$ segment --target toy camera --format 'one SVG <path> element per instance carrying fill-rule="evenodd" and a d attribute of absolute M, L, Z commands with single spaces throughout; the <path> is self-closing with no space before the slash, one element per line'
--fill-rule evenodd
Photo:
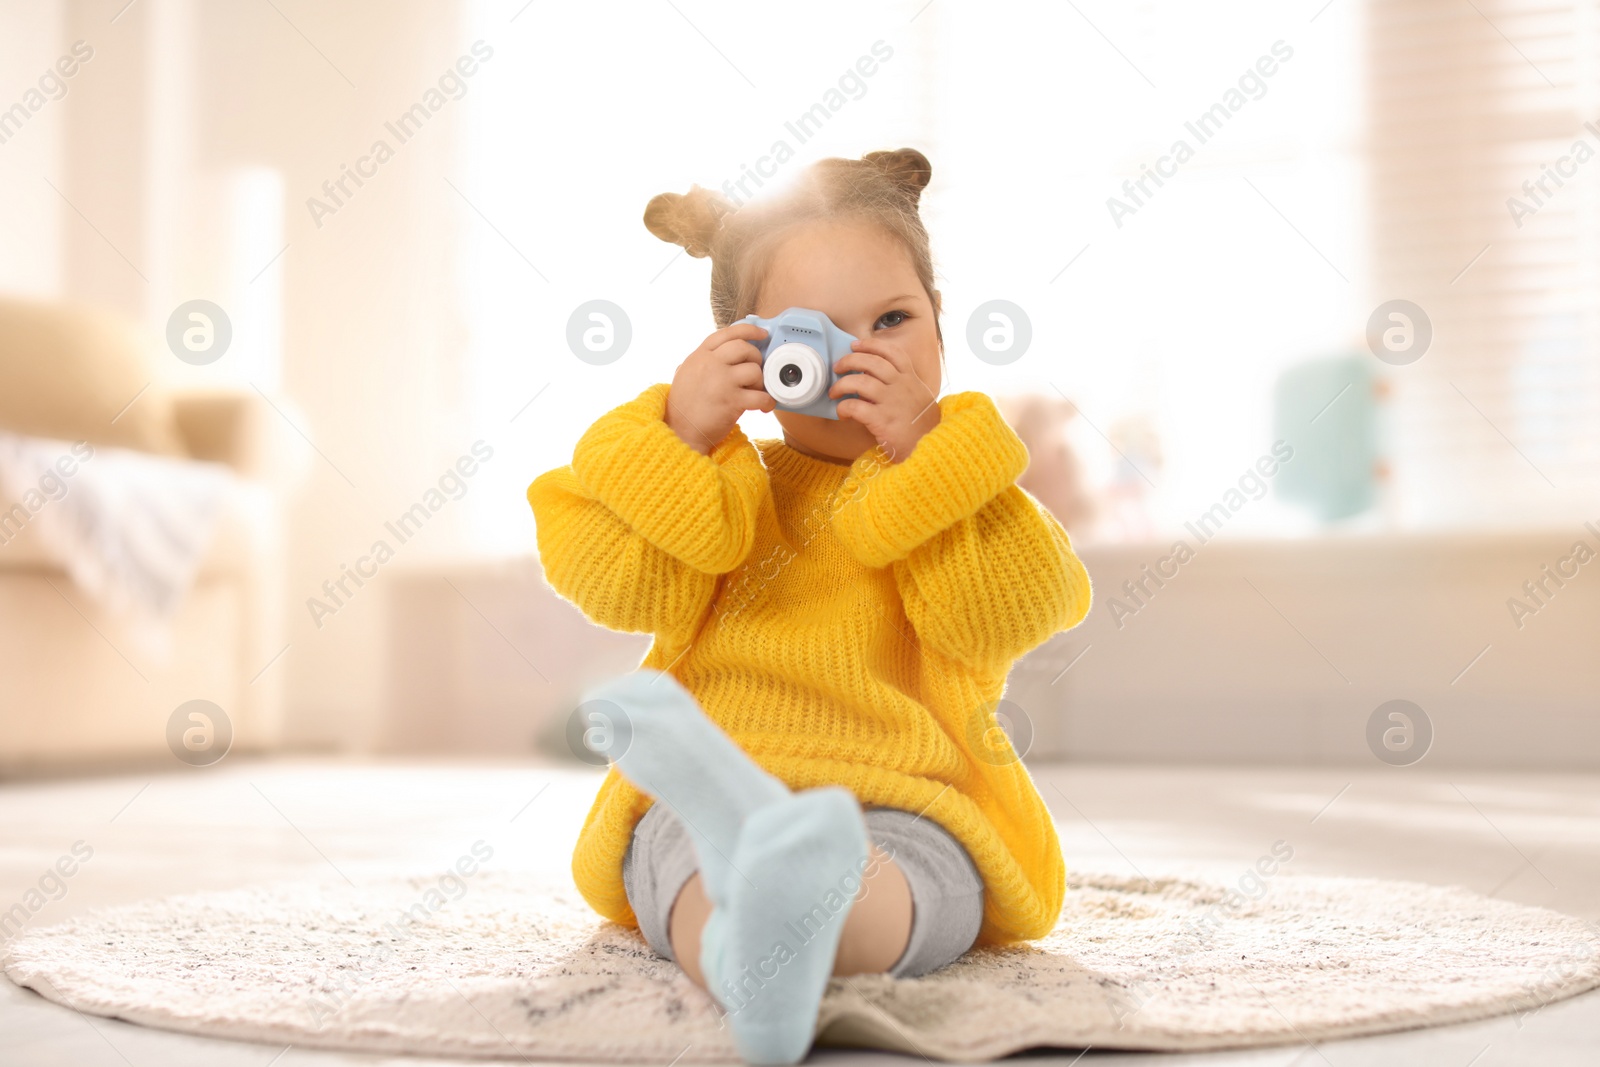
<path fill-rule="evenodd" d="M 827 396 L 830 387 L 842 376 L 833 372 L 833 363 L 850 352 L 856 337 L 836 327 L 823 312 L 792 306 L 772 319 L 764 319 L 752 314 L 741 320 L 763 327 L 767 332 L 767 338 L 751 342 L 762 351 L 764 389 L 775 399 L 777 409 L 837 420 L 837 400 L 856 396 L 852 393 L 837 399 Z"/>

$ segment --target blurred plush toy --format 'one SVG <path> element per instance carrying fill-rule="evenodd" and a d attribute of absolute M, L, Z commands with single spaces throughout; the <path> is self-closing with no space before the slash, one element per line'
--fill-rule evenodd
<path fill-rule="evenodd" d="M 1023 394 L 995 398 L 997 407 L 1029 451 L 1030 463 L 1016 483 L 1039 500 L 1074 538 L 1085 535 L 1096 519 L 1098 510 L 1087 486 L 1082 463 L 1069 439 L 1068 427 L 1077 414 L 1076 406 L 1065 399 L 1037 394 Z"/>

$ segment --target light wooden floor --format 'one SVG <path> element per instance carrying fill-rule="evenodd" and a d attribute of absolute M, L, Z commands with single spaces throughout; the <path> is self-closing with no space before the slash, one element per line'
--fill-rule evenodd
<path fill-rule="evenodd" d="M 79 840 L 94 854 L 66 883 L 68 892 L 33 915 L 33 924 L 54 923 L 91 906 L 338 869 L 350 877 L 443 869 L 479 837 L 492 844 L 497 869 L 565 869 L 577 826 L 599 774 L 527 764 L 388 764 L 337 762 L 253 762 L 230 759 L 207 770 L 0 785 L 0 911 L 8 908 Z M 1294 847 L 1292 869 L 1301 873 L 1401 878 L 1459 886 L 1600 920 L 1600 776 L 1431 773 L 1418 769 L 1192 769 L 1055 765 L 1034 768 L 1043 794 L 1057 815 L 1069 866 L 1124 870 L 1187 861 L 1246 867 L 1280 838 Z M 1546 1007 L 1533 1015 L 1323 1045 L 1189 1056 L 1087 1052 L 1083 1064 L 1246 1065 L 1592 1065 L 1600 1062 L 1600 992 Z M 439 1061 L 333 1053 L 202 1039 L 81 1015 L 0 980 L 0 1063 L 22 1067 L 51 1064 L 249 1067 L 392 1063 L 415 1067 Z M 885 1054 L 823 1051 L 814 1061 L 886 1064 Z M 1068 1065 L 1075 1052 L 1028 1055 Z"/>

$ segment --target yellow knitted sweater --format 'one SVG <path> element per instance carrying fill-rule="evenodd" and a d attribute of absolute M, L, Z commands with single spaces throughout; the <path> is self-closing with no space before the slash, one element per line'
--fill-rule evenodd
<path fill-rule="evenodd" d="M 1042 937 L 1054 927 L 1064 898 L 1065 870 L 1052 818 L 994 715 L 1009 669 L 1023 653 L 1085 618 L 1092 598 L 1089 579 L 1064 530 L 1015 480 L 1029 461 L 1025 446 L 981 392 L 952 393 L 939 400 L 942 421 L 897 465 L 877 446 L 847 467 L 807 456 L 774 439 L 750 441 L 737 426 L 708 456 L 694 451 L 663 421 L 669 385 L 657 384 L 599 418 L 577 443 L 571 464 L 540 475 L 528 488 L 546 582 L 601 626 L 656 637 L 642 665 L 671 672 L 754 761 L 795 790 L 826 784 L 847 786 L 862 802 L 923 813 L 965 845 L 986 885 L 981 944 Z M 634 925 L 620 867 L 634 826 L 653 801 L 610 767 L 582 829 L 571 865 L 579 891 L 603 917 Z"/>

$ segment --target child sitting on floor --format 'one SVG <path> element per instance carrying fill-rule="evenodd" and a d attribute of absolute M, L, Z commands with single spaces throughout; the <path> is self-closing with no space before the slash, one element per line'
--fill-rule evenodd
<path fill-rule="evenodd" d="M 540 475 L 528 489 L 547 583 L 602 626 L 656 637 L 640 670 L 589 690 L 585 701 L 610 701 L 617 731 L 613 763 L 584 824 L 572 863 L 578 889 L 603 917 L 638 926 L 649 944 L 717 998 L 748 1061 L 796 1063 L 810 1048 L 821 998 L 831 974 L 925 975 L 973 946 L 1041 937 L 1054 927 L 1064 898 L 1065 871 L 1052 818 L 994 715 L 1011 665 L 1027 651 L 1085 618 L 1091 584 L 1061 525 L 1016 483 L 1029 454 L 986 395 L 964 391 L 941 397 L 943 346 L 929 244 L 917 207 L 932 168 L 920 151 L 904 149 L 813 163 L 788 192 L 738 207 L 706 188 L 654 197 L 644 216 L 650 232 L 712 262 L 711 303 L 717 328 L 661 383 L 600 417 L 577 442 L 571 464 Z M 791 307 L 815 309 L 858 340 L 834 366 L 838 419 L 778 410 L 783 439 L 748 440 L 736 423 L 745 410 L 774 411 L 755 343 L 767 334 L 744 316 L 772 317 Z"/>

